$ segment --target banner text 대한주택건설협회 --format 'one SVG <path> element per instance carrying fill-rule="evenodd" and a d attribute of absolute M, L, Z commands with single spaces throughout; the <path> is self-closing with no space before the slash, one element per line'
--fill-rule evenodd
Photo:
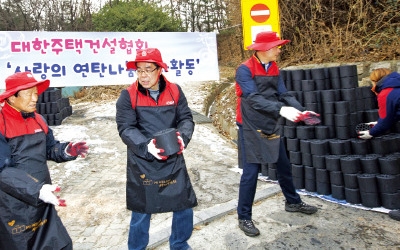
<path fill-rule="evenodd" d="M 121 85 L 130 84 L 136 80 L 136 72 L 126 69 L 126 62 L 135 59 L 137 49 L 146 48 L 158 48 L 161 52 L 164 61 L 168 66 L 168 72 L 163 72 L 171 82 L 219 80 L 216 34 L 211 32 L 81 32 L 44 32 L 22 31 L 0 31 L 0 68 L 2 73 L 0 77 L 0 89 L 5 89 L 5 78 L 16 72 L 23 71 L 31 71 L 37 80 L 50 79 L 52 87 L 111 85 Z"/>

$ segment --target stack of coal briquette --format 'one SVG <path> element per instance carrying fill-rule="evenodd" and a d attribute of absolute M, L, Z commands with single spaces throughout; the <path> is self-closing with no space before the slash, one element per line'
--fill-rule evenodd
<path fill-rule="evenodd" d="M 281 118 L 280 122 L 281 132 L 291 164 L 295 187 L 307 191 L 329 196 L 338 200 L 345 200 L 349 203 L 362 205 L 368 207 L 383 207 L 389 209 L 396 209 L 400 207 L 400 123 L 396 123 L 385 135 L 367 140 L 357 138 L 356 124 L 378 121 L 378 109 L 375 94 L 369 89 L 372 87 L 358 87 L 357 65 L 347 65 L 342 66 L 310 69 L 286 70 L 281 71 L 287 88 L 307 110 L 311 110 L 320 114 L 321 123 L 315 126 L 308 126 L 303 123 L 294 123 Z M 273 180 L 277 180 L 275 164 L 262 165 L 262 174 Z"/>
<path fill-rule="evenodd" d="M 49 126 L 56 126 L 60 125 L 64 119 L 72 114 L 72 106 L 70 105 L 69 98 L 65 97 L 62 97 L 61 88 L 56 88 L 50 87 L 44 92 L 39 96 L 37 104 L 37 112 L 43 116 L 46 120 Z"/>

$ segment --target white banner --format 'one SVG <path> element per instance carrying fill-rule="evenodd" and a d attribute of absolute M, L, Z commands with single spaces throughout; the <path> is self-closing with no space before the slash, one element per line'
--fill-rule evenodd
<path fill-rule="evenodd" d="M 0 31 L 0 89 L 5 89 L 5 80 L 8 76 L 20 71 L 31 71 L 37 80 L 44 79 L 50 79 L 51 87 L 80 86 L 109 85 L 117 85 L 130 84 L 136 80 L 136 71 L 126 71 L 126 62 L 135 60 L 136 49 L 152 47 L 160 50 L 164 61 L 168 66 L 168 72 L 164 72 L 167 78 L 173 82 L 219 80 L 218 60 L 217 55 L 216 34 L 201 32 L 192 33 L 184 32 L 43 32 L 21 31 Z"/>

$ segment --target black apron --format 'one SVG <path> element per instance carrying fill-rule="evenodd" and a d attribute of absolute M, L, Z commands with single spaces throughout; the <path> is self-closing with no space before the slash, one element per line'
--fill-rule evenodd
<path fill-rule="evenodd" d="M 279 114 L 276 114 L 276 107 L 273 105 L 279 105 L 278 88 L 278 76 L 255 76 L 254 79 L 256 83 L 259 93 L 247 96 L 241 100 L 241 109 L 243 121 L 243 130 L 246 158 L 247 162 L 264 164 L 269 163 L 275 163 L 278 159 L 281 139 L 280 138 L 280 132 L 278 124 Z M 269 107 L 266 103 L 271 104 Z"/>
<path fill-rule="evenodd" d="M 136 156 L 128 148 L 129 160 L 127 174 L 127 206 L 130 210 L 141 213 L 159 213 L 184 210 L 184 209 L 191 208 L 197 205 L 197 201 L 185 164 L 183 155 L 172 155 L 165 161 L 155 160 L 152 162 Z"/>
<path fill-rule="evenodd" d="M 0 217 L 1 222 L 0 229 L 0 249 L 16 249 L 20 250 L 37 249 L 50 249 L 54 250 L 63 249 L 72 249 L 72 241 L 61 221 L 53 205 L 38 201 L 37 193 L 43 183 L 50 184 L 51 180 L 47 164 L 46 151 L 46 137 L 45 133 L 37 133 L 13 138 L 8 141 L 12 152 L 12 159 L 16 167 L 8 167 L 0 173 L 1 182 L 0 199 L 1 214 Z M 18 197 L 18 190 L 25 193 L 21 194 L 28 197 Z M 32 204 L 35 200 L 37 204 Z"/>

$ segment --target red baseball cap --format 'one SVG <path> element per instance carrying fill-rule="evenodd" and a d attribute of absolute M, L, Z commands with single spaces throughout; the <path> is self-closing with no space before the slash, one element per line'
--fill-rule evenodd
<path fill-rule="evenodd" d="M 281 40 L 276 32 L 268 31 L 264 31 L 266 32 L 261 32 L 257 34 L 256 39 L 253 44 L 247 47 L 247 49 L 254 50 L 266 51 L 269 50 L 274 47 L 283 45 L 291 41 L 289 40 Z"/>
<path fill-rule="evenodd" d="M 141 49 L 137 50 L 136 57 L 134 61 L 129 61 L 125 64 L 128 70 L 132 69 L 135 70 L 137 69 L 136 64 L 138 62 L 152 62 L 163 68 L 167 73 L 168 71 L 168 65 L 163 62 L 162 57 L 160 51 L 156 48 L 148 48 L 144 49 Z"/>
<path fill-rule="evenodd" d="M 31 72 L 17 72 L 10 76 L 5 79 L 6 86 L 6 90 L 0 96 L 0 102 L 2 102 L 7 98 L 13 95 L 18 91 L 31 88 L 35 86 L 37 87 L 38 95 L 42 93 L 49 87 L 50 83 L 51 82 L 47 79 L 42 81 L 38 81 L 36 80 Z"/>

